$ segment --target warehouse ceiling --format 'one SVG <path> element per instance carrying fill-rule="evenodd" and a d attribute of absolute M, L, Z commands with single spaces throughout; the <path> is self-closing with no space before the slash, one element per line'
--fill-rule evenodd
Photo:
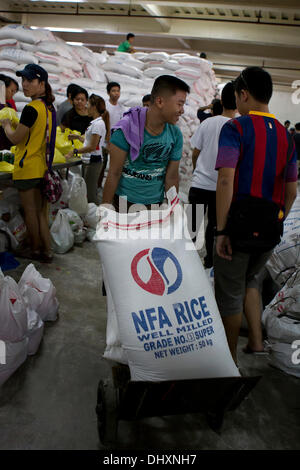
<path fill-rule="evenodd" d="M 80 1 L 68 1 L 0 0 L 0 19 L 2 24 L 19 23 L 39 27 L 47 27 L 66 41 L 82 43 L 95 51 L 114 51 L 119 43 L 123 41 L 126 34 L 131 31 L 136 34 L 134 47 L 138 51 L 143 50 L 147 51 L 162 50 L 169 52 L 183 52 L 194 54 L 204 51 L 213 63 L 217 75 L 222 80 L 235 77 L 243 67 L 250 65 L 259 65 L 265 67 L 272 75 L 275 83 L 281 87 L 290 87 L 295 80 L 300 80 L 300 0 L 216 0 L 207 0 L 207 2 L 162 0 L 133 0 L 129 2 L 122 0 Z"/>

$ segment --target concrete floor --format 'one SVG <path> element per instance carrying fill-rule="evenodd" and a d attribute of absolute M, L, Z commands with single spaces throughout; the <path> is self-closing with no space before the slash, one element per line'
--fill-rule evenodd
<path fill-rule="evenodd" d="M 56 255 L 53 265 L 34 264 L 43 276 L 51 279 L 56 287 L 60 306 L 58 322 L 46 324 L 44 338 L 39 351 L 35 356 L 29 357 L 25 363 L 0 390 L 0 449 L 48 449 L 86 450 L 105 449 L 98 441 L 95 409 L 98 380 L 110 376 L 110 368 L 102 356 L 105 347 L 106 313 L 105 301 L 101 294 L 101 276 L 99 258 L 94 244 L 85 241 L 84 247 L 76 247 L 66 255 Z M 199 414 L 146 419 L 136 422 L 119 422 L 119 442 L 116 448 L 122 450 L 171 450 L 268 449 L 300 449 L 300 403 L 299 380 L 270 367 L 266 357 L 252 357 L 242 353 L 241 348 L 246 344 L 246 338 L 241 336 L 239 347 L 239 361 L 246 375 L 263 375 L 262 380 L 237 410 L 226 415 L 222 432 L 218 435 L 208 428 L 204 416 Z M 24 259 L 18 269 L 6 273 L 18 281 L 27 263 Z"/>

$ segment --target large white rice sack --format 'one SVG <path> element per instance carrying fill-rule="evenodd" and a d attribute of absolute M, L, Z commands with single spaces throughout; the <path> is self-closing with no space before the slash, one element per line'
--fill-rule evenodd
<path fill-rule="evenodd" d="M 146 80 L 142 80 L 132 77 L 123 74 L 105 70 L 105 74 L 107 78 L 108 82 L 113 81 L 115 81 L 121 85 L 121 93 L 122 91 L 124 86 L 130 86 L 140 88 L 144 88 L 147 84 Z M 104 68 L 106 64 L 104 64 L 103 68 Z"/>
<path fill-rule="evenodd" d="M 10 342 L 0 343 L 0 386 L 4 384 L 8 379 L 25 361 L 27 357 L 28 343 L 28 338 L 24 338 L 23 340 L 18 342 L 12 343 Z M 2 357 L 1 351 L 5 349 L 4 354 L 5 357 Z"/>
<path fill-rule="evenodd" d="M 163 67 L 168 70 L 174 71 L 180 68 L 178 61 L 174 60 L 175 59 L 171 59 L 167 61 L 166 61 L 163 63 Z"/>
<path fill-rule="evenodd" d="M 109 56 L 106 51 L 102 51 L 104 52 L 98 53 L 94 52 L 94 55 L 96 59 L 97 64 L 101 66 L 108 60 Z"/>
<path fill-rule="evenodd" d="M 47 63 L 57 65 L 59 65 L 59 57 L 56 55 L 43 52 L 39 51 L 37 51 L 36 53 L 35 51 L 35 56 L 42 65 L 40 66 L 43 66 L 43 63 Z"/>
<path fill-rule="evenodd" d="M 15 102 L 31 102 L 31 98 L 29 97 L 25 97 L 24 93 L 22 91 L 18 91 L 14 96 L 13 98 Z"/>
<path fill-rule="evenodd" d="M 22 112 L 24 108 L 28 103 L 27 101 L 18 101 L 14 104 L 16 104 L 17 112 Z"/>
<path fill-rule="evenodd" d="M 190 56 L 186 57 L 182 57 L 181 59 L 180 57 L 178 61 L 180 65 L 186 67 L 199 69 L 203 72 L 207 72 L 211 69 L 210 65 L 207 60 L 204 59 L 199 57 L 193 56 Z"/>
<path fill-rule="evenodd" d="M 294 344 L 280 343 L 271 344 L 270 359 L 270 364 L 286 373 L 300 378 L 300 367 L 299 360 L 300 359 L 299 348 L 300 346 L 298 342 L 298 350 L 292 347 Z"/>
<path fill-rule="evenodd" d="M 15 71 L 19 69 L 19 67 L 17 63 L 10 60 L 0 60 L 0 70 L 8 70 Z"/>
<path fill-rule="evenodd" d="M 151 78 L 155 78 L 161 75 L 165 75 L 166 74 L 170 75 L 170 71 L 167 70 L 161 67 L 150 67 L 144 70 L 144 75 L 147 77 Z"/>
<path fill-rule="evenodd" d="M 266 266 L 273 280 L 279 285 L 283 286 L 288 278 L 294 273 L 296 269 L 300 267 L 300 229 L 296 228 L 295 230 L 291 230 L 286 233 L 282 238 L 281 242 L 275 247 L 271 255 L 266 264 Z"/>
<path fill-rule="evenodd" d="M 33 53 L 19 49 L 11 48 L 7 47 L 9 48 L 2 48 L 0 51 L 0 58 L 3 59 L 12 61 L 20 64 L 25 63 L 33 63 L 38 64 L 38 60 Z"/>
<path fill-rule="evenodd" d="M 148 55 L 148 53 L 140 52 L 136 52 L 132 54 L 132 57 L 138 60 L 139 60 L 143 61 Z"/>
<path fill-rule="evenodd" d="M 126 63 L 118 63 L 114 61 L 109 61 L 104 64 L 103 65 L 103 70 L 107 71 L 111 71 L 117 73 L 124 74 L 122 75 L 127 75 L 134 78 L 141 79 L 143 75 L 141 71 L 137 68 L 133 66 L 131 66 Z"/>
<path fill-rule="evenodd" d="M 1 39 L 0 42 L 0 48 L 5 47 L 18 47 L 20 43 L 15 39 Z"/>
<path fill-rule="evenodd" d="M 239 373 L 230 354 L 222 322 L 212 290 L 199 257 L 190 239 L 181 237 L 186 221 L 174 188 L 168 194 L 173 204 L 163 211 L 155 211 L 149 224 L 149 211 L 129 216 L 108 210 L 98 225 L 95 238 L 107 280 L 113 299 L 122 347 L 127 356 L 132 381 L 152 381 L 220 377 L 238 377 Z"/>
<path fill-rule="evenodd" d="M 17 43 L 19 44 L 20 48 L 26 51 L 28 51 L 34 53 L 37 51 L 37 46 L 34 44 L 30 44 L 22 42 Z"/>
<path fill-rule="evenodd" d="M 191 68 L 185 67 L 181 67 L 183 68 L 180 68 L 175 71 L 175 75 L 179 78 L 183 80 L 193 81 L 199 79 L 199 77 L 201 73 L 199 70 Z"/>
<path fill-rule="evenodd" d="M 32 44 L 34 44 L 39 41 L 38 40 L 36 36 L 30 28 L 26 26 L 13 24 L 14 25 L 7 25 L 1 28 L 0 29 L 0 39 L 5 39 L 10 38 L 25 42 Z"/>
<path fill-rule="evenodd" d="M 106 83 L 106 77 L 103 70 L 99 67 L 96 67 L 91 64 L 88 62 L 86 62 L 83 66 L 83 70 L 86 76 L 92 80 L 93 80 Z"/>
<path fill-rule="evenodd" d="M 171 57 L 170 56 L 168 53 L 164 52 L 151 52 L 147 57 L 145 61 L 149 61 L 158 59 L 159 60 L 167 60 Z"/>
<path fill-rule="evenodd" d="M 62 72 L 64 71 L 64 67 L 58 64 L 47 63 L 43 63 L 42 66 L 48 73 L 53 73 L 57 74 Z"/>

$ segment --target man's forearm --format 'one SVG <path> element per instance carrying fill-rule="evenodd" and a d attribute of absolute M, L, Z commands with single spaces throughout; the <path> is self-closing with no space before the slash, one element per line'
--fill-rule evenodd
<path fill-rule="evenodd" d="M 122 174 L 118 175 L 112 173 L 108 173 L 107 179 L 105 183 L 103 193 L 102 204 L 111 204 L 113 201 L 114 196 L 118 186 L 121 175 Z"/>
<path fill-rule="evenodd" d="M 232 183 L 225 178 L 220 177 L 222 178 L 218 178 L 216 196 L 216 202 L 217 224 L 217 230 L 221 230 L 225 229 L 227 221 L 228 214 L 232 200 L 233 192 L 233 187 Z"/>

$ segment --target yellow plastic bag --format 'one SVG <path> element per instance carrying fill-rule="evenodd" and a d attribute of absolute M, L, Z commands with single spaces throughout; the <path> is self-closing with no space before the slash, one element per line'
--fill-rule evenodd
<path fill-rule="evenodd" d="M 56 135 L 56 141 L 55 146 L 64 156 L 75 148 L 79 149 L 83 146 L 82 142 L 80 140 L 76 139 L 75 139 L 72 144 L 72 141 L 68 139 L 69 134 L 76 134 L 80 136 L 80 132 L 71 130 L 71 129 L 66 128 L 64 133 L 58 125 Z"/>
<path fill-rule="evenodd" d="M 60 151 L 56 148 L 55 149 L 55 150 L 53 162 L 54 164 L 59 163 L 66 163 L 66 159 Z"/>
<path fill-rule="evenodd" d="M 16 146 L 12 146 L 10 149 L 10 152 L 15 155 L 16 153 Z"/>
<path fill-rule="evenodd" d="M 19 119 L 17 114 L 15 110 L 9 107 L 4 107 L 4 108 L 0 110 L 0 120 L 5 119 L 9 119 L 11 122 L 13 128 L 15 129 L 17 126 L 19 122 Z M 0 124 L 1 126 L 1 122 Z"/>
<path fill-rule="evenodd" d="M 0 172 L 8 172 L 12 173 L 14 168 L 14 165 L 11 164 L 4 161 L 1 161 L 0 164 Z"/>

